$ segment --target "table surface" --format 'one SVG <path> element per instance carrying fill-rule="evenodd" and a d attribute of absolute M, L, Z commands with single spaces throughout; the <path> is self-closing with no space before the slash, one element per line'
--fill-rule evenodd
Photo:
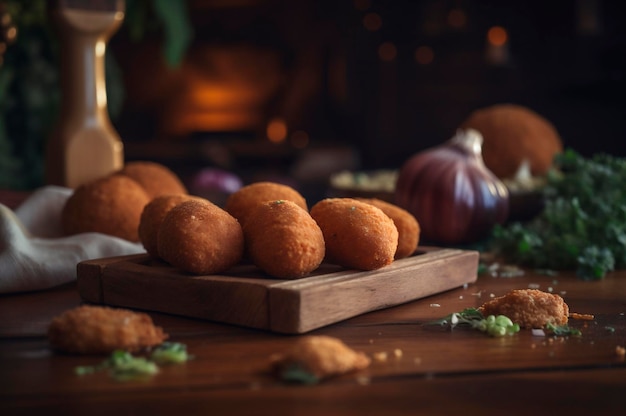
<path fill-rule="evenodd" d="M 347 414 L 533 414 L 626 414 L 626 362 L 616 349 L 626 346 L 626 271 L 612 272 L 602 281 L 582 281 L 570 272 L 549 276 L 528 271 L 516 278 L 480 275 L 476 283 L 398 306 L 368 313 L 313 331 L 307 335 L 327 335 L 341 339 L 353 349 L 364 352 L 374 359 L 368 369 L 309 385 L 290 384 L 277 379 L 269 370 L 272 355 L 282 352 L 304 335 L 287 335 L 159 313 L 150 313 L 154 321 L 168 333 L 171 341 L 185 343 L 193 359 L 183 364 L 163 366 L 158 374 L 146 380 L 119 382 L 104 372 L 80 376 L 73 372 L 76 366 L 98 364 L 106 357 L 65 355 L 51 350 L 46 335 L 47 327 L 54 316 L 82 303 L 74 283 L 45 291 L 0 296 L 0 414 L 38 414 L 49 409 L 64 414 Z M 560 294 L 573 312 L 593 315 L 593 320 L 570 319 L 569 325 L 582 331 L 581 337 L 540 337 L 525 329 L 512 336 L 493 338 L 465 327 L 449 328 L 428 323 L 468 307 L 476 307 L 495 296 L 505 295 L 511 289 L 535 288 Z"/>

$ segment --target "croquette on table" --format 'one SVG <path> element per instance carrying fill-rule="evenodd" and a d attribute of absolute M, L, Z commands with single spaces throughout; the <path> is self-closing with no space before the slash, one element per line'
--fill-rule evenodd
<path fill-rule="evenodd" d="M 289 379 L 289 372 L 295 370 L 305 371 L 316 379 L 320 380 L 367 368 L 372 360 L 362 352 L 358 352 L 349 347 L 342 340 L 328 336 L 309 336 L 300 337 L 290 349 L 283 353 L 272 357 L 272 367 L 278 376 L 285 379 Z"/>
<path fill-rule="evenodd" d="M 492 315 L 504 315 L 508 317 L 523 328 L 544 328 L 547 324 L 560 325 L 564 325 L 568 323 L 569 308 L 561 296 L 535 289 L 518 289 L 486 302 L 477 309 L 485 316 Z"/>
<path fill-rule="evenodd" d="M 161 344 L 169 337 L 160 327 L 155 326 L 150 316 L 144 313 L 102 306 L 83 305 L 66 311 L 53 319 L 48 329 L 49 342 L 54 349 L 68 353 L 85 354 L 107 354 L 119 349 L 131 352 L 135 352 Z"/>

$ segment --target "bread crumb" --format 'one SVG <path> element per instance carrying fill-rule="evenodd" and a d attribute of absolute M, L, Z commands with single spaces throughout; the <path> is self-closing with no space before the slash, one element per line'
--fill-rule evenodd
<path fill-rule="evenodd" d="M 396 349 L 398 348 L 394 349 L 394 356 L 397 358 L 401 358 L 403 355 L 403 351 L 400 349 Z"/>
<path fill-rule="evenodd" d="M 373 354 L 373 358 L 377 361 L 382 362 L 387 361 L 388 356 L 387 352 L 383 352 L 377 352 Z"/>
<path fill-rule="evenodd" d="M 623 360 L 625 358 L 626 354 L 626 348 L 623 346 L 616 346 L 615 352 L 618 357 Z"/>
<path fill-rule="evenodd" d="M 570 313 L 568 318 L 583 320 L 594 320 L 594 315 L 590 314 Z"/>

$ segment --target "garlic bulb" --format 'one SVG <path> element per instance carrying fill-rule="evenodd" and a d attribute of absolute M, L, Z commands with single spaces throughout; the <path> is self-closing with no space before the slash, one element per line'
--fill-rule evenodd
<path fill-rule="evenodd" d="M 396 204 L 412 213 L 420 224 L 423 240 L 435 243 L 454 244 L 475 242 L 486 236 L 495 224 L 501 224 L 507 219 L 509 206 L 508 191 L 502 182 L 486 167 L 482 158 L 482 135 L 476 130 L 458 130 L 456 135 L 442 145 L 417 153 L 406 161 L 399 172 L 395 193 Z"/>

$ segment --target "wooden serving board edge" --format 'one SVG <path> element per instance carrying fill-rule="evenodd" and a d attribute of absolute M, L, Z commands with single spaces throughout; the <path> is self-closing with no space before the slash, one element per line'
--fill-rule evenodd
<path fill-rule="evenodd" d="M 292 333 L 303 333 L 365 313 L 413 301 L 475 282 L 477 278 L 479 252 L 450 249 L 440 249 L 412 258 L 398 260 L 386 268 L 384 274 L 379 271 L 360 272 L 344 271 L 311 278 L 285 282 L 271 287 L 269 295 L 270 329 L 275 332 Z"/>
<path fill-rule="evenodd" d="M 200 276 L 184 275 L 172 268 L 164 267 L 151 267 L 148 255 L 142 254 L 83 261 L 77 265 L 78 287 L 79 294 L 84 301 L 98 304 L 167 313 L 289 334 L 300 334 L 368 312 L 405 303 L 476 282 L 479 253 L 474 251 L 425 247 L 417 251 L 421 254 L 399 260 L 384 268 L 372 271 L 341 270 L 294 280 L 283 280 L 267 278 L 226 276 Z"/>

